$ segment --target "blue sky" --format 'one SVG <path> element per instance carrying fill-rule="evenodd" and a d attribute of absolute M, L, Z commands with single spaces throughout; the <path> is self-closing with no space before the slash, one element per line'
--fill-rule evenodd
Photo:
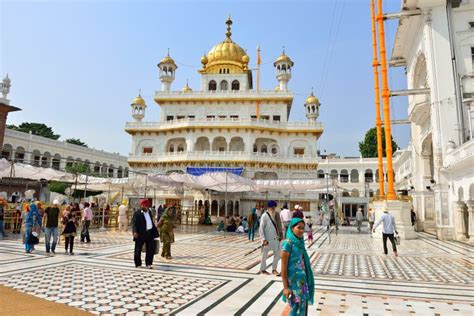
<path fill-rule="evenodd" d="M 9 114 L 8 124 L 18 124 L 25 121 L 42 122 L 53 127 L 54 131 L 66 138 L 80 138 L 92 147 L 127 155 L 130 151 L 131 137 L 123 131 L 124 123 L 131 120 L 129 104 L 140 88 L 148 106 L 145 120 L 158 121 L 160 108 L 152 101 L 153 92 L 161 88 L 156 65 L 169 48 L 178 66 L 174 89 L 181 89 L 188 78 L 192 89 L 198 89 L 200 77 L 197 72 L 202 54 L 224 39 L 226 17 L 230 13 L 234 23 L 232 28 L 233 40 L 249 51 L 251 67 L 256 63 L 256 46 L 260 45 L 262 52 L 261 89 L 273 89 L 277 83 L 272 63 L 285 45 L 287 54 L 294 60 L 293 77 L 289 85 L 295 96 L 290 120 L 305 120 L 303 102 L 313 87 L 322 104 L 320 119 L 325 125 L 325 131 L 320 141 L 320 148 L 346 156 L 359 156 L 358 143 L 370 127 L 374 126 L 374 111 L 370 17 L 369 0 L 257 1 L 91 1 L 0 1 L 0 73 L 2 77 L 8 72 L 12 81 L 12 91 L 9 97 L 14 105 L 21 107 L 23 111 Z M 403 148 L 409 140 L 408 126 L 394 126 L 393 137 Z M 399 119 L 406 118 L 406 101 L 392 99 L 392 118 Z M 405 86 L 403 69 L 390 71 L 390 84 L 393 90 Z M 389 53 L 398 22 L 388 22 L 386 26 Z M 400 1 L 386 1 L 384 11 L 389 12 L 399 11 Z"/>

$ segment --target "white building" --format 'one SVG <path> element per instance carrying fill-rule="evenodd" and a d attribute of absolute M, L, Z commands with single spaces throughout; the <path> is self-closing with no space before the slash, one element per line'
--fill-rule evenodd
<path fill-rule="evenodd" d="M 7 159 L 13 159 L 16 161 L 43 167 L 50 167 L 59 170 L 64 170 L 67 165 L 71 165 L 75 162 L 89 164 L 91 170 L 94 174 L 111 177 L 128 177 L 128 166 L 127 157 L 121 155 L 117 153 L 112 153 L 68 143 L 63 141 L 56 140 L 14 130 L 9 129 L 5 129 L 5 134 L 4 143 L 0 157 Z"/>
<path fill-rule="evenodd" d="M 231 22 L 230 18 L 226 21 L 227 29 L 224 41 L 218 43 L 201 59 L 202 67 L 199 71 L 201 78 L 201 85 L 194 91 L 187 84 L 182 90 L 171 90 L 178 66 L 168 54 L 158 65 L 160 80 L 162 84 L 161 91 L 156 91 L 154 99 L 161 109 L 159 122 L 144 122 L 146 104 L 140 95 L 132 101 L 132 115 L 135 121 L 127 123 L 125 129 L 132 137 L 132 148 L 128 162 L 134 170 L 162 173 L 179 170 L 188 172 L 190 167 L 197 168 L 242 168 L 242 176 L 256 179 L 315 178 L 318 164 L 316 143 L 323 131 L 323 125 L 317 121 L 321 102 L 312 94 L 308 97 L 304 105 L 307 118 L 306 122 L 288 122 L 293 100 L 293 94 L 288 87 L 294 63 L 284 52 L 274 61 L 277 83 L 275 90 L 259 90 L 254 84 L 253 74 L 249 67 L 249 57 L 241 47 L 231 39 Z M 255 203 L 253 199 L 240 194 L 229 197 L 243 207 L 228 206 L 230 213 L 244 207 L 242 202 Z M 181 204 L 191 206 L 196 198 L 196 194 L 181 198 Z M 212 208 L 213 214 L 217 215 L 217 206 Z M 264 196 L 259 198 L 265 200 Z"/>
<path fill-rule="evenodd" d="M 408 91 L 410 91 L 408 111 L 408 117 L 411 124 L 411 142 L 408 150 L 400 153 L 396 165 L 399 188 L 410 189 L 418 219 L 419 229 L 435 233 L 441 239 L 474 240 L 474 105 L 473 101 L 474 85 L 474 2 L 467 0 L 403 0 L 402 5 L 402 16 L 399 23 L 391 59 L 392 65 L 406 67 Z"/>

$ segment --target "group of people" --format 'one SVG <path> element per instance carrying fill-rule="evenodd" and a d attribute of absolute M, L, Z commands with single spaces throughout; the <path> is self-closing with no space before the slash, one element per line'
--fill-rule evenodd
<path fill-rule="evenodd" d="M 74 255 L 74 240 L 77 234 L 77 231 L 82 223 L 82 228 L 80 234 L 82 242 L 90 243 L 91 241 L 89 230 L 91 222 L 93 217 L 93 213 L 89 203 L 85 202 L 81 207 L 78 203 L 66 205 L 61 213 L 59 200 L 54 200 L 52 204 L 44 209 L 42 202 L 35 202 L 25 205 L 21 215 L 23 226 L 23 241 L 26 253 L 32 253 L 35 249 L 35 245 L 38 244 L 41 233 L 45 233 L 45 246 L 47 255 L 55 255 L 59 238 L 60 224 L 62 228 L 61 234 L 64 238 L 65 254 Z"/>
<path fill-rule="evenodd" d="M 133 235 L 133 239 L 135 243 L 134 254 L 134 262 L 136 267 L 142 267 L 141 251 L 144 247 L 145 253 L 145 266 L 151 270 L 154 256 L 157 251 L 157 241 L 158 237 L 163 244 L 162 249 L 161 256 L 169 260 L 172 259 L 171 252 L 171 244 L 175 241 L 174 236 L 174 232 L 175 224 L 177 220 L 179 211 L 175 205 L 167 207 L 160 205 L 156 212 L 153 212 L 148 199 L 144 199 L 140 201 L 140 208 L 134 212 L 131 225 Z"/>

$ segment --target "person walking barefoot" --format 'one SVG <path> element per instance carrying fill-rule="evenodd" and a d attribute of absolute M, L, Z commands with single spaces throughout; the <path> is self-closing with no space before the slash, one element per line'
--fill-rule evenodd
<path fill-rule="evenodd" d="M 281 253 L 282 265 L 281 274 L 283 286 L 283 293 L 282 297 L 283 301 L 287 303 L 282 315 L 289 315 L 293 316 L 300 315 L 308 315 L 308 305 L 314 304 L 314 276 L 311 267 L 311 263 L 304 244 L 304 234 L 305 224 L 303 219 L 297 218 L 293 218 L 290 223 L 286 234 L 287 239 L 283 240 Z"/>

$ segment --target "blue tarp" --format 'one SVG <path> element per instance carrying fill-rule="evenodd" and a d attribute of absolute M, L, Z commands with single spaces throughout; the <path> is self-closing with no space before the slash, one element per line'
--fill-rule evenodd
<path fill-rule="evenodd" d="M 243 167 L 236 168 L 216 167 L 187 167 L 186 170 L 187 173 L 195 176 L 199 176 L 210 172 L 228 172 L 236 175 L 241 176 L 243 171 Z"/>

